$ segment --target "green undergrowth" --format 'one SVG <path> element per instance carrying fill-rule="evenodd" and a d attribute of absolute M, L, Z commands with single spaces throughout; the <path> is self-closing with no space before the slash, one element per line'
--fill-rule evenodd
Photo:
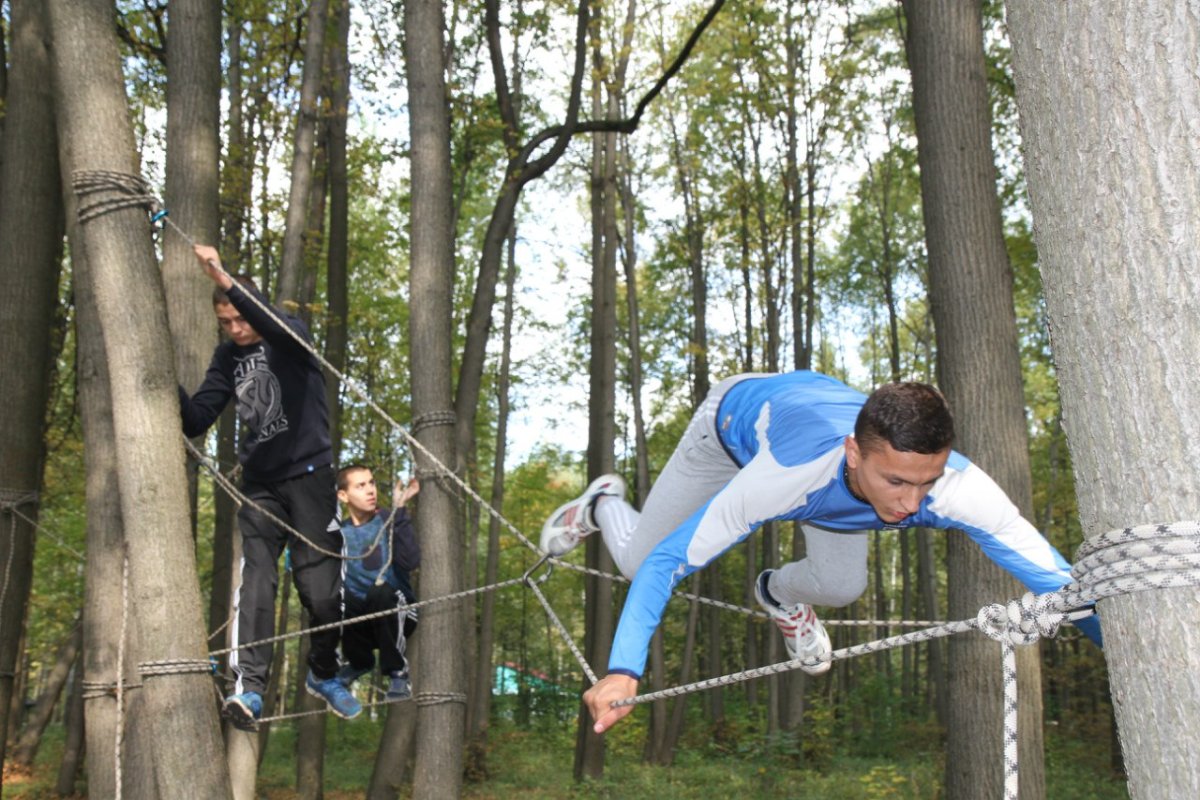
<path fill-rule="evenodd" d="M 481 800 L 520 797 L 527 800 L 651 797 L 655 800 L 682 800 L 728 796 L 751 796 L 837 800 L 932 800 L 941 797 L 942 750 L 922 732 L 907 731 L 889 755 L 849 755 L 843 743 L 836 750 L 782 736 L 767 736 L 749 726 L 728 725 L 717 731 L 698 724 L 687 730 L 672 766 L 648 766 L 640 758 L 644 729 L 640 723 L 613 730 L 608 739 L 604 777 L 577 782 L 573 779 L 574 727 L 569 723 L 522 730 L 502 720 L 492 730 L 485 755 L 483 779 L 463 782 L 463 797 Z M 1128 800 L 1124 781 L 1112 772 L 1108 753 L 1086 747 L 1051 726 L 1047 732 L 1047 797 L 1051 800 Z M 327 800 L 346 800 L 361 797 L 369 780 L 382 720 L 329 720 L 324 790 Z M 294 729 L 289 725 L 273 731 L 259 777 L 259 797 L 280 800 L 295 795 Z M 55 796 L 52 791 L 62 747 L 62 731 L 57 725 L 49 730 L 32 775 L 6 777 L 3 796 L 20 800 L 47 800 Z M 79 781 L 80 798 L 87 788 Z"/>

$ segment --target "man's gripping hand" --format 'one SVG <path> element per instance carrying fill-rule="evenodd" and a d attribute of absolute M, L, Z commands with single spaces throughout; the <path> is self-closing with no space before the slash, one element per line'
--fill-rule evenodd
<path fill-rule="evenodd" d="M 226 291 L 232 287 L 233 282 L 222 266 L 218 252 L 215 248 L 207 245 L 195 244 L 193 247 L 195 255 L 200 262 L 209 278 L 221 288 Z"/>
<path fill-rule="evenodd" d="M 584 693 L 583 698 L 595 722 L 593 729 L 598 734 L 602 734 L 634 710 L 632 705 L 613 708 L 611 703 L 636 696 L 638 681 L 631 677 L 620 674 L 609 674 Z"/>

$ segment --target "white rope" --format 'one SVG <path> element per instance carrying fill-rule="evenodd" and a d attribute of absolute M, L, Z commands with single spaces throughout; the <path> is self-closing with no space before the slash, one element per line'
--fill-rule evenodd
<path fill-rule="evenodd" d="M 1042 636 L 1054 636 L 1062 622 L 1092 614 L 1074 610 L 1106 597 L 1141 590 L 1200 586 L 1200 525 L 1192 521 L 1169 525 L 1148 525 L 1111 532 L 1084 543 L 1073 575 L 1077 582 L 1055 592 L 1037 596 L 1029 594 L 1004 606 L 985 606 L 975 620 L 948 623 L 840 650 L 821 658 L 833 660 L 895 647 L 976 628 L 1002 643 L 1006 697 L 1005 798 L 1015 798 L 1017 788 L 1015 669 L 1014 645 L 1033 643 Z M 387 413 L 358 383 L 337 369 L 305 339 L 279 318 L 271 307 L 249 292 L 244 295 L 354 394 L 396 430 L 410 447 L 424 455 L 434 466 L 433 478 L 446 478 L 527 547 L 539 554 L 541 549 Z M 93 191 L 116 189 L 132 197 L 90 203 L 86 220 L 81 209 L 81 222 L 112 210 L 140 203 L 192 245 L 196 242 L 165 215 L 141 177 L 96 173 Z M 772 665 L 635 697 L 613 705 L 632 705 L 808 666 L 813 659 Z M 591 681 L 597 681 L 594 673 L 528 574 L 522 578 L 428 600 L 413 606 L 452 600 L 522 582 L 532 588 Z M 548 562 L 618 582 L 624 578 L 550 558 Z M 702 596 L 679 593 L 693 601 L 744 612 L 750 610 Z M 431 411 L 428 424 L 454 424 L 453 411 Z M 346 624 L 340 622 L 256 642 L 260 644 Z M 75 174 L 76 189 L 81 195 L 87 190 L 84 175 Z M 1175 543 L 1181 537 L 1191 537 L 1188 544 Z M 237 647 L 209 654 L 229 653 Z M 1173 542 L 1160 548 L 1163 539 Z"/>

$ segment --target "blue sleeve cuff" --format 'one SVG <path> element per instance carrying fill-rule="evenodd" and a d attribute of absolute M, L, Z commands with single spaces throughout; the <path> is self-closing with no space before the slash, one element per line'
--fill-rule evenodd
<path fill-rule="evenodd" d="M 1099 647 L 1103 647 L 1101 626 L 1097 614 L 1074 621 L 1073 624 Z"/>
<path fill-rule="evenodd" d="M 608 671 L 608 675 L 622 675 L 633 678 L 635 680 L 640 680 L 641 676 L 634 671 L 622 668 L 610 668 Z"/>

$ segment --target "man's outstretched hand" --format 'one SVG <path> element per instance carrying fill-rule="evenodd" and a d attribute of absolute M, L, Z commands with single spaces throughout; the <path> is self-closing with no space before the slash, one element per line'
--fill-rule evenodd
<path fill-rule="evenodd" d="M 584 693 L 583 698 L 594 720 L 593 730 L 598 734 L 602 734 L 633 710 L 633 706 L 611 707 L 611 703 L 636 696 L 638 681 L 631 677 L 620 674 L 609 674 Z"/>

